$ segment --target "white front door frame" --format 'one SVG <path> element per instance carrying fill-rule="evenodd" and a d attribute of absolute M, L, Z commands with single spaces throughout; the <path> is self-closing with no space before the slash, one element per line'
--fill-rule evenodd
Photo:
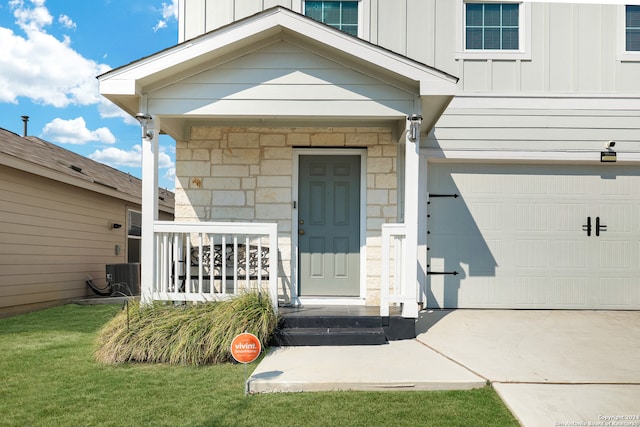
<path fill-rule="evenodd" d="M 296 305 L 304 304 L 309 305 L 366 305 L 366 262 L 367 258 L 366 251 L 367 211 L 366 212 L 367 200 L 366 196 L 367 190 L 367 149 L 333 148 L 293 148 L 292 194 L 292 232 L 291 261 L 291 288 L 292 302 Z M 360 192 L 360 292 L 359 297 L 302 297 L 298 295 L 299 284 L 298 279 L 299 268 L 298 263 L 299 259 L 298 246 L 298 203 L 299 159 L 301 155 L 360 155 L 361 163 Z"/>

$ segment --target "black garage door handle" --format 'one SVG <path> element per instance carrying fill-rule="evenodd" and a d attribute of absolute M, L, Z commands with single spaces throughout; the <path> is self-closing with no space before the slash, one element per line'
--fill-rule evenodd
<path fill-rule="evenodd" d="M 591 217 L 587 217 L 587 224 L 583 225 L 583 231 L 585 231 L 587 232 L 587 236 L 591 236 L 591 227 L 592 229 L 591 222 Z"/>

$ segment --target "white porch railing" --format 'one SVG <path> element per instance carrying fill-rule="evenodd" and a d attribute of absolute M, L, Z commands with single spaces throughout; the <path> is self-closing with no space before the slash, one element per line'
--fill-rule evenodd
<path fill-rule="evenodd" d="M 219 300 L 236 295 L 246 290 L 256 290 L 267 291 L 276 312 L 278 299 L 277 290 L 278 255 L 277 223 L 259 223 L 211 222 L 189 223 L 163 222 L 154 222 L 154 236 L 156 249 L 154 278 L 151 293 L 152 300 L 205 302 Z"/>
<path fill-rule="evenodd" d="M 403 280 L 404 262 L 406 262 L 406 228 L 405 224 L 382 224 L 382 258 L 381 281 L 380 308 L 380 312 L 383 317 L 389 316 L 389 305 L 396 304 L 405 303 L 406 287 L 406 280 Z"/>

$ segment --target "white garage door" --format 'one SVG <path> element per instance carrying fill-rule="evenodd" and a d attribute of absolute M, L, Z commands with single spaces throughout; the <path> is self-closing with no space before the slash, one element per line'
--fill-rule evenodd
<path fill-rule="evenodd" d="M 430 273 L 428 288 L 428 307 L 453 308 L 640 309 L 640 168 L 608 164 L 593 166 L 446 164 L 437 163 L 428 165 L 428 190 L 430 194 L 428 209 L 428 261 Z M 459 198 L 445 197 L 457 193 Z"/>

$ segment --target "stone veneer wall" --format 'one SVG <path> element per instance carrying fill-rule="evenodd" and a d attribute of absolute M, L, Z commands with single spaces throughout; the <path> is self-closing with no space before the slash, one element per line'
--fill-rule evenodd
<path fill-rule="evenodd" d="M 377 305 L 379 301 L 381 245 L 381 224 L 397 221 L 397 160 L 398 146 L 392 139 L 391 130 L 386 128 L 242 128 L 192 127 L 189 141 L 177 142 L 176 157 L 176 198 L 175 221 L 235 221 L 278 222 L 279 244 L 282 266 L 280 273 L 280 290 L 290 285 L 291 261 L 293 148 L 318 147 L 367 148 L 367 281 L 367 305 Z"/>

